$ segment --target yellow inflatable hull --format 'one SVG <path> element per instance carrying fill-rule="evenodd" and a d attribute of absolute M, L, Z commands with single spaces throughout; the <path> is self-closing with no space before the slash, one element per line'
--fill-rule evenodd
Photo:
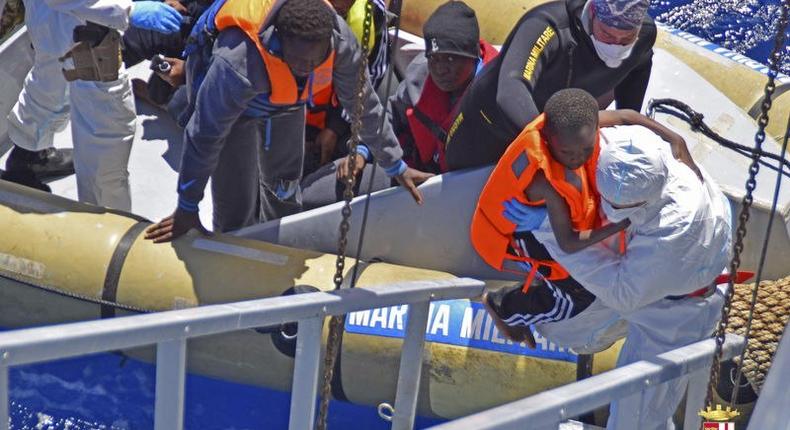
<path fill-rule="evenodd" d="M 0 216 L 5 230 L 0 240 L 0 326 L 10 328 L 84 320 L 134 313 L 132 309 L 155 311 L 275 296 L 296 285 L 308 285 L 324 290 L 333 288 L 335 256 L 225 236 L 203 237 L 193 233 L 169 245 L 155 245 L 140 236 L 146 223 L 125 214 L 114 213 L 0 181 Z M 430 416 L 457 417 L 576 380 L 576 366 L 570 354 L 544 342 L 539 352 L 505 342 L 478 303 L 455 301 L 435 304 L 429 326 L 419 413 Z M 351 402 L 374 405 L 394 400 L 401 342 L 396 332 L 404 309 L 394 308 L 350 315 L 342 347 L 340 370 L 342 391 Z M 190 341 L 188 358 L 190 371 L 226 380 L 289 391 L 293 359 L 273 345 L 272 335 L 250 330 Z M 366 265 L 359 278 L 358 288 L 372 288 L 388 282 L 448 279 L 451 274 L 380 263 Z M 595 356 L 595 373 L 614 366 L 617 347 Z M 131 351 L 129 355 L 151 361 L 151 350 Z M 102 298 L 128 310 L 96 303 Z"/>

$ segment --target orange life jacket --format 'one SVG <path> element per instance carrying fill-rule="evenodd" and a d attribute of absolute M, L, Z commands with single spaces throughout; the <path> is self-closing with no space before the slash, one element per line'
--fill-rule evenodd
<path fill-rule="evenodd" d="M 598 210 L 599 198 L 595 182 L 595 171 L 600 149 L 597 137 L 592 157 L 581 167 L 571 172 L 552 158 L 541 133 L 545 123 L 545 115 L 540 115 L 524 129 L 508 148 L 492 172 L 480 195 L 471 225 L 471 242 L 484 261 L 498 270 L 509 270 L 504 267 L 507 260 L 526 262 L 532 266 L 524 286 L 525 293 L 538 269 L 548 269 L 548 273 L 541 271 L 547 280 L 558 280 L 568 278 L 569 274 L 559 263 L 549 260 L 540 260 L 513 254 L 515 230 L 517 226 L 504 216 L 504 203 L 512 199 L 531 206 L 543 205 L 544 201 L 532 202 L 527 200 L 525 192 L 539 169 L 556 191 L 568 203 L 573 229 L 580 231 L 589 230 L 599 226 L 601 222 Z M 565 179 L 567 174 L 577 174 L 581 189 Z"/>
<path fill-rule="evenodd" d="M 306 124 L 322 131 L 326 126 L 326 117 L 328 108 L 338 106 L 338 101 L 332 84 L 317 93 L 313 93 L 312 106 L 315 109 L 308 109 L 306 116 Z"/>
<path fill-rule="evenodd" d="M 218 31 L 233 27 L 240 28 L 256 46 L 264 62 L 270 83 L 270 93 L 268 97 L 268 102 L 275 105 L 290 105 L 307 101 L 315 94 L 332 85 L 332 76 L 335 54 L 334 49 L 325 61 L 314 70 L 300 96 L 296 81 L 287 64 L 280 58 L 272 54 L 261 41 L 259 35 L 262 29 L 268 26 L 285 0 L 226 0 L 215 16 L 215 26 Z M 333 6 L 327 2 L 327 7 Z"/>

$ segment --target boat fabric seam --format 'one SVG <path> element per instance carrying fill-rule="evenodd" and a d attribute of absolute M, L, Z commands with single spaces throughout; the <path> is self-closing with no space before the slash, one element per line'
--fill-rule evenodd
<path fill-rule="evenodd" d="M 117 299 L 118 285 L 125 261 L 132 246 L 140 235 L 151 223 L 140 221 L 130 227 L 122 237 L 116 246 L 109 263 L 106 273 L 101 294 L 102 300 L 108 303 L 117 303 Z M 116 307 L 102 304 L 101 309 L 101 318 L 112 318 L 116 316 L 115 311 Z"/>
<path fill-rule="evenodd" d="M 66 297 L 105 306 L 111 306 L 115 308 L 138 313 L 151 313 L 155 311 L 136 307 L 136 306 L 107 301 L 102 299 L 66 290 L 41 283 L 32 281 L 6 272 L 7 273 L 0 273 L 0 278 L 6 278 L 24 285 L 60 295 Z"/>

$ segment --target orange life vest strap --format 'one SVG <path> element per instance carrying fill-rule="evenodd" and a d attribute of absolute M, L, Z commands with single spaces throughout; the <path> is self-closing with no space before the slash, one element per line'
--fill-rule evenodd
<path fill-rule="evenodd" d="M 525 282 L 522 288 L 522 292 L 526 293 L 535 277 L 541 268 L 545 268 L 549 270 L 548 274 L 541 273 L 542 277 L 547 280 L 560 280 L 568 278 L 570 275 L 565 268 L 561 266 L 558 262 L 551 260 L 541 260 L 530 257 L 526 255 L 518 255 L 507 253 L 504 258 L 507 260 L 526 263 L 530 265 L 530 269 L 526 277 Z M 526 254 L 526 250 L 521 249 L 515 240 L 511 240 L 511 247 L 521 253 Z M 518 274 L 522 274 L 525 272 L 506 269 L 503 263 L 502 271 Z"/>

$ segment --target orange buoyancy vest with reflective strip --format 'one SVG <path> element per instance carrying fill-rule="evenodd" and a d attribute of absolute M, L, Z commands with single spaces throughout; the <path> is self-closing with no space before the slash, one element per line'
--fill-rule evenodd
<path fill-rule="evenodd" d="M 542 114 L 529 124 L 509 146 L 492 172 L 480 195 L 471 225 L 471 242 L 484 261 L 498 270 L 505 270 L 504 265 L 507 260 L 527 262 L 532 266 L 524 289 L 528 288 L 535 273 L 542 268 L 550 269 L 550 273 L 543 276 L 549 280 L 565 279 L 569 276 L 566 270 L 555 261 L 539 260 L 511 253 L 514 234 L 517 226 L 504 216 L 504 203 L 512 199 L 531 206 L 540 205 L 544 203 L 527 201 L 525 193 L 538 171 L 542 171 L 548 181 L 568 205 L 573 229 L 580 231 L 589 230 L 599 226 L 601 222 L 598 210 L 599 198 L 595 182 L 595 171 L 600 150 L 597 136 L 593 154 L 583 166 L 571 172 L 553 159 L 541 134 L 546 116 Z M 566 179 L 570 174 L 577 175 L 581 188 L 577 187 Z"/>
<path fill-rule="evenodd" d="M 227 0 L 215 16 L 215 27 L 219 31 L 232 27 L 236 27 L 243 31 L 256 46 L 265 64 L 270 84 L 269 103 L 277 105 L 291 105 L 308 100 L 313 95 L 331 86 L 335 54 L 334 49 L 325 61 L 314 70 L 300 95 L 296 81 L 287 63 L 280 58 L 274 55 L 263 45 L 259 35 L 264 28 L 268 26 L 285 0 Z M 327 2 L 327 7 L 333 6 Z"/>

